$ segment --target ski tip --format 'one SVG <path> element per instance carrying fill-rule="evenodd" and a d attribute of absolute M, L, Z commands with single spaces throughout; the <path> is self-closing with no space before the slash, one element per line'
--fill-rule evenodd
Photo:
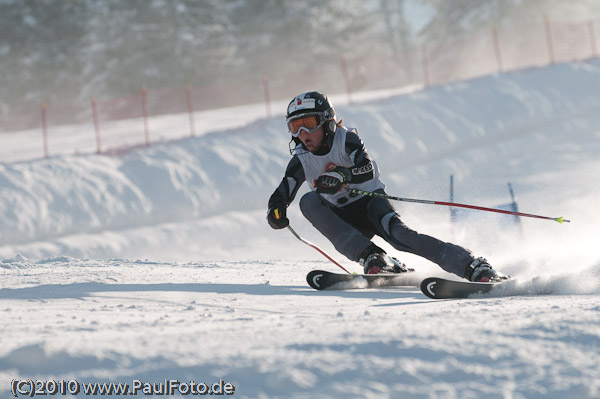
<path fill-rule="evenodd" d="M 437 279 L 435 278 L 426 278 L 421 282 L 420 287 L 422 292 L 428 297 L 433 299 L 437 299 L 436 294 L 434 290 L 435 286 L 437 283 Z"/>
<path fill-rule="evenodd" d="M 313 288 L 317 290 L 321 290 L 325 288 L 321 283 L 321 280 L 328 272 L 323 271 L 319 270 L 315 270 L 311 271 L 307 274 L 306 279 L 307 283 Z"/>

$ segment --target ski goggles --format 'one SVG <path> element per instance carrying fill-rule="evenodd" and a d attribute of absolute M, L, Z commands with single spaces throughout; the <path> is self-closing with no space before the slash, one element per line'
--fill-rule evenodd
<path fill-rule="evenodd" d="M 327 119 L 323 117 L 323 113 L 319 112 L 312 113 L 305 113 L 288 119 L 287 123 L 289 131 L 293 137 L 298 137 L 302 131 L 306 131 L 307 133 L 311 133 L 317 130 L 323 126 L 327 120 Z"/>

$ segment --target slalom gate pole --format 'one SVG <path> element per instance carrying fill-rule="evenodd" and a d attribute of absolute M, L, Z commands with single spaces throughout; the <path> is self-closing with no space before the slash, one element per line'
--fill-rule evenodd
<path fill-rule="evenodd" d="M 568 223 L 571 221 L 560 217 L 556 218 L 536 215 L 499 209 L 491 208 L 448 202 L 424 200 L 396 197 L 384 193 L 370 192 L 357 189 L 348 189 L 348 191 L 354 194 L 359 194 L 374 197 L 386 198 L 387 199 L 405 202 L 447 206 L 464 208 L 477 210 L 500 213 L 517 216 L 543 219 L 556 221 L 561 224 L 564 223 Z"/>
<path fill-rule="evenodd" d="M 295 231 L 289 224 L 288 228 L 294 236 L 304 243 L 313 248 L 319 252 L 323 255 L 329 260 L 336 265 L 345 271 L 346 273 L 351 274 L 349 271 L 336 261 L 327 254 L 324 251 L 314 244 L 303 238 L 298 234 Z"/>

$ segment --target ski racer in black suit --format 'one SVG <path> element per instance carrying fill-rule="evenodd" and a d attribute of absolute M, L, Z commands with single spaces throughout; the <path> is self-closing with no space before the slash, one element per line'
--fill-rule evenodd
<path fill-rule="evenodd" d="M 328 98 L 317 91 L 300 93 L 288 104 L 286 120 L 295 146 L 290 151 L 293 156 L 286 169 L 283 179 L 268 201 L 268 224 L 275 229 L 282 229 L 290 224 L 285 212 L 303 182 L 307 180 L 311 190 L 300 199 L 300 208 L 303 214 L 334 246 L 337 250 L 351 260 L 359 262 L 364 268 L 365 275 L 386 272 L 403 272 L 407 270 L 405 266 L 372 242 L 371 238 L 378 235 L 398 250 L 416 254 L 438 264 L 442 269 L 472 281 L 484 282 L 497 280 L 501 278 L 484 258 L 476 258 L 465 248 L 416 232 L 405 225 L 388 199 L 354 194 L 343 188 L 347 186 L 361 190 L 384 193 L 385 186 L 381 180 L 376 162 L 370 157 L 356 130 L 343 126 L 341 119 L 336 122 L 334 109 Z"/>

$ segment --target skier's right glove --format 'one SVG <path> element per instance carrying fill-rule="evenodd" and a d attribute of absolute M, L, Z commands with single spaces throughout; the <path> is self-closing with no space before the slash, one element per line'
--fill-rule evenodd
<path fill-rule="evenodd" d="M 344 184 L 349 182 L 351 177 L 351 173 L 349 169 L 341 167 L 337 167 L 320 175 L 317 180 L 316 185 L 316 189 L 317 193 L 328 194 L 334 194 L 341 190 L 343 185 Z"/>
<path fill-rule="evenodd" d="M 270 226 L 274 229 L 283 229 L 289 225 L 289 220 L 286 216 L 286 207 L 275 207 L 268 210 L 267 220 Z"/>

